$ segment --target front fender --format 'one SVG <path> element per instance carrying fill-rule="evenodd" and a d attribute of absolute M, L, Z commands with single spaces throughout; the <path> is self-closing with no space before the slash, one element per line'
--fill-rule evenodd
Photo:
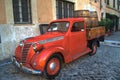
<path fill-rule="evenodd" d="M 65 54 L 65 52 L 63 47 L 52 47 L 50 48 L 44 49 L 43 51 L 38 54 L 35 54 L 32 59 L 31 62 L 31 64 L 34 69 L 44 71 L 44 68 L 47 62 L 50 57 L 51 56 L 56 53 L 58 52 L 62 53 L 63 57 Z M 36 64 L 36 65 L 35 66 L 35 64 Z"/>

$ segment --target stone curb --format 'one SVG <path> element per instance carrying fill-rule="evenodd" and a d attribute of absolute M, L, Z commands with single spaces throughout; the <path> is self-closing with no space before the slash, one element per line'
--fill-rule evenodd
<path fill-rule="evenodd" d="M 101 42 L 101 44 L 106 45 L 117 47 L 120 47 L 120 41 L 116 41 L 108 40 L 103 41 L 105 42 Z"/>

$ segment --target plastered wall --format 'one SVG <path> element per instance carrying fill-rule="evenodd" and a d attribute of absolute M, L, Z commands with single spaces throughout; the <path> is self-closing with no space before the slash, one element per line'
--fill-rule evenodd
<path fill-rule="evenodd" d="M 37 16 L 37 0 L 31 0 L 32 18 L 32 24 L 14 24 L 13 13 L 12 0 L 0 0 L 0 2 L 3 1 L 4 1 L 5 9 L 3 9 L 1 10 L 0 13 L 1 13 L 2 10 L 5 11 L 4 10 L 6 11 L 6 13 L 4 13 L 5 16 L 6 14 L 6 22 L 5 24 L 1 24 L 0 22 L 0 34 L 1 38 L 0 49 L 0 60 L 2 60 L 9 57 L 13 55 L 16 47 L 19 43 L 19 41 L 25 38 L 29 37 L 36 36 L 40 35 L 39 24 L 41 23 L 38 23 Z M 2 14 L 3 16 L 3 12 Z"/>
<path fill-rule="evenodd" d="M 5 4 L 5 0 L 0 0 L 0 24 L 5 24 L 6 22 L 6 13 Z"/>

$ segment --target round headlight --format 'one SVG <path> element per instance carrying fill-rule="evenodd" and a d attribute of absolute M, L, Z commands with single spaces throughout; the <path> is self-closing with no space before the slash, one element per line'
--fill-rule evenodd
<path fill-rule="evenodd" d="M 19 45 L 22 47 L 24 45 L 23 40 L 22 42 L 21 40 Z"/>
<path fill-rule="evenodd" d="M 38 49 L 37 48 L 36 44 L 34 44 L 32 45 L 34 50 Z"/>
<path fill-rule="evenodd" d="M 32 46 L 35 52 L 36 51 L 37 52 L 42 50 L 43 48 L 43 46 L 38 43 L 33 43 Z"/>

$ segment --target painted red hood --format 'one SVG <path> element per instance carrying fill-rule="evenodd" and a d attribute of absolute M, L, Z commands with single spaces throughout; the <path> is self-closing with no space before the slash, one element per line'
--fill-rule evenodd
<path fill-rule="evenodd" d="M 49 32 L 47 33 L 39 36 L 27 38 L 23 41 L 26 43 L 37 42 L 41 40 L 45 40 L 50 38 L 54 38 L 60 36 L 64 36 L 65 34 L 66 33 L 56 32 Z"/>

